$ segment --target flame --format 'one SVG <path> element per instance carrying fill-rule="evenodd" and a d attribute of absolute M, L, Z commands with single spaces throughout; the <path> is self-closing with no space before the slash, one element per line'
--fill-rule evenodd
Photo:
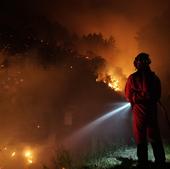
<path fill-rule="evenodd" d="M 24 153 L 24 155 L 28 164 L 32 164 L 33 162 L 33 154 L 31 150 L 26 150 Z"/>
<path fill-rule="evenodd" d="M 2 147 L 4 148 L 0 149 L 0 153 L 1 151 L 4 152 L 7 156 L 5 157 L 7 157 L 14 160 L 19 159 L 25 160 L 23 162 L 26 164 L 24 165 L 29 165 L 36 162 L 36 153 L 35 149 L 32 149 L 28 147 L 29 148 L 25 148 L 21 150 L 17 150 L 16 148 L 12 150 L 11 151 L 9 146 L 8 148 L 6 147 Z M 14 151 L 15 150 L 17 151 Z"/>
<path fill-rule="evenodd" d="M 119 80 L 113 79 L 111 79 L 111 80 L 108 84 L 109 87 L 116 91 L 120 91 L 119 82 Z"/>
<path fill-rule="evenodd" d="M 106 74 L 103 75 L 99 74 L 97 79 L 96 80 L 97 82 L 102 81 L 106 84 L 109 86 L 107 87 L 109 87 L 115 91 L 121 91 L 120 85 L 120 81 L 115 77 L 117 76 Z"/>

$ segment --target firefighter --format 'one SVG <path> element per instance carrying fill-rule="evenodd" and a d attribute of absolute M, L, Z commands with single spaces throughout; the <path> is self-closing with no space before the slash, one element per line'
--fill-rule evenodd
<path fill-rule="evenodd" d="M 155 163 L 159 165 L 165 165 L 165 154 L 158 126 L 157 113 L 157 103 L 161 96 L 161 85 L 160 80 L 155 73 L 151 71 L 150 67 L 151 61 L 147 53 L 141 53 L 136 56 L 134 61 L 134 65 L 137 71 L 129 76 L 125 88 L 125 96 L 127 100 L 131 103 L 133 115 L 133 131 L 135 140 L 137 147 L 138 165 L 146 167 L 148 163 L 148 141 L 150 142 L 152 147 L 155 160 Z"/>

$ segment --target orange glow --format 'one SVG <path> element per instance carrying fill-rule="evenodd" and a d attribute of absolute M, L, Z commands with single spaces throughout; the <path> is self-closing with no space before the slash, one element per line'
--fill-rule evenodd
<path fill-rule="evenodd" d="M 11 157 L 14 157 L 16 154 L 16 152 L 12 152 Z"/>
<path fill-rule="evenodd" d="M 96 78 L 97 83 L 98 81 L 102 81 L 106 84 L 112 89 L 115 91 L 122 91 L 120 84 L 120 81 L 115 77 L 117 76 L 106 74 L 101 74 L 103 75 L 99 74 L 97 80 Z"/>
<path fill-rule="evenodd" d="M 31 150 L 26 150 L 24 153 L 24 155 L 28 164 L 32 164 L 33 162 L 33 154 Z"/>

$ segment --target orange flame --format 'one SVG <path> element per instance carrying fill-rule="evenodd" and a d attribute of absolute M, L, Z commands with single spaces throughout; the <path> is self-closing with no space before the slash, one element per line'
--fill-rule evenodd
<path fill-rule="evenodd" d="M 119 82 L 118 78 L 117 78 L 112 75 L 106 74 L 99 74 L 97 80 L 96 78 L 97 83 L 98 81 L 102 81 L 106 84 L 112 89 L 115 91 L 121 91 L 122 89 L 120 87 L 120 80 Z"/>

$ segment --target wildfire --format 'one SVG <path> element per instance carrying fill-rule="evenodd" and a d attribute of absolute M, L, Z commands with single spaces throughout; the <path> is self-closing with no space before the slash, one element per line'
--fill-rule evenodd
<path fill-rule="evenodd" d="M 35 149 L 32 149 L 28 147 L 24 148 L 23 147 L 17 148 L 12 148 L 11 150 L 11 147 L 3 147 L 1 148 L 0 149 L 0 153 L 3 153 L 4 155 L 5 160 L 6 162 L 6 158 L 10 159 L 14 161 L 19 159 L 23 161 L 22 164 L 27 165 L 25 166 L 30 165 L 32 165 L 30 164 L 35 163 L 36 152 Z M 1 166 L 0 168 L 1 169 Z"/>
<path fill-rule="evenodd" d="M 119 84 L 119 80 L 114 80 L 116 79 L 112 80 L 110 80 L 112 81 L 108 83 L 108 86 L 116 91 L 120 91 Z"/>
<path fill-rule="evenodd" d="M 98 83 L 98 81 L 102 81 L 106 84 L 112 89 L 116 91 L 121 91 L 120 86 L 120 81 L 112 76 L 110 75 L 106 75 L 102 76 L 100 74 L 96 80 Z"/>

